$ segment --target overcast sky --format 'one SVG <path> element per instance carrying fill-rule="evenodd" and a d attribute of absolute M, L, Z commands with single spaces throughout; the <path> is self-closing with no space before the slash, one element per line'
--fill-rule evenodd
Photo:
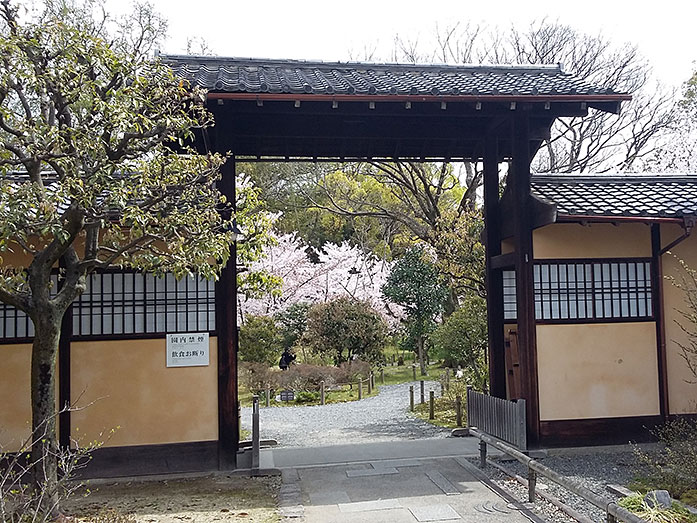
<path fill-rule="evenodd" d="M 156 7 L 169 21 L 169 40 L 161 51 L 172 54 L 185 52 L 187 37 L 203 37 L 215 54 L 239 57 L 344 60 L 364 57 L 364 48 L 371 49 L 377 45 L 382 51 L 376 58 L 386 58 L 396 33 L 405 38 L 425 40 L 435 33 L 435 26 L 446 27 L 458 22 L 507 27 L 514 23 L 523 28 L 534 20 L 544 18 L 570 25 L 590 34 L 602 33 L 618 44 L 629 42 L 635 43 L 652 64 L 657 77 L 667 84 L 678 86 L 696 69 L 697 41 L 695 30 L 697 2 L 688 0 L 665 0 L 647 3 L 651 8 L 641 8 L 636 0 L 517 0 L 422 0 L 418 1 L 364 0 L 335 1 L 325 0 L 268 0 L 264 1 L 154 0 Z M 124 6 L 124 0 L 112 0 L 112 5 Z"/>

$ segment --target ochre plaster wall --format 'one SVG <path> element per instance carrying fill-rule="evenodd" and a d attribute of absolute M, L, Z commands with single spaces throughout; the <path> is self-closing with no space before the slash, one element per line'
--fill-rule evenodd
<path fill-rule="evenodd" d="M 685 293 L 671 282 L 669 278 L 674 278 L 679 282 L 683 273 L 676 256 L 685 261 L 690 268 L 697 269 L 697 236 L 691 236 L 663 256 L 663 273 L 665 278 L 663 282 L 668 384 L 669 408 L 671 414 L 686 413 L 697 413 L 697 384 L 688 383 L 688 381 L 697 381 L 697 378 L 690 373 L 685 361 L 681 356 L 680 344 L 688 345 L 688 338 L 676 321 L 689 328 L 688 324 L 679 311 L 689 311 L 685 298 Z M 674 239 L 682 235 L 683 231 L 678 225 L 662 225 L 661 230 L 662 245 L 667 245 Z M 697 324 L 691 328 L 697 331 Z"/>
<path fill-rule="evenodd" d="M 533 251 L 535 259 L 574 258 L 651 257 L 651 237 L 650 228 L 645 224 L 625 223 L 618 225 L 596 223 L 587 225 L 568 223 L 556 223 L 537 229 L 533 233 Z"/>
<path fill-rule="evenodd" d="M 79 405 L 86 408 L 72 414 L 72 437 L 86 441 L 100 440 L 105 442 L 105 446 L 120 446 L 218 440 L 217 377 L 217 338 L 210 337 L 210 364 L 206 367 L 166 368 L 166 339 L 74 342 L 71 349 L 72 398 L 80 397 Z"/>
<path fill-rule="evenodd" d="M 540 420 L 554 420 L 654 415 L 659 414 L 658 382 L 656 347 L 655 323 L 651 322 L 635 323 L 581 324 L 559 325 L 537 325 L 537 340 L 540 416 Z"/>
<path fill-rule="evenodd" d="M 21 445 L 30 435 L 31 419 L 31 399 L 30 392 L 31 370 L 31 344 L 0 345 L 0 399 L 1 403 L 0 412 L 0 451 L 12 452 L 20 449 Z"/>

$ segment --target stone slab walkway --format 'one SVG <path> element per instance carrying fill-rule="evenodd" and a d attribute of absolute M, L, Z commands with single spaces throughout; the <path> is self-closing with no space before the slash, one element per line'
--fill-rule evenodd
<path fill-rule="evenodd" d="M 519 504 L 499 496 L 478 478 L 476 469 L 462 458 L 421 458 L 414 460 L 392 460 L 388 463 L 378 461 L 374 462 L 293 469 L 297 475 L 296 485 L 303 509 L 301 514 L 295 513 L 306 523 L 355 523 L 362 522 L 383 523 L 450 522 L 490 523 L 497 522 L 527 522 L 531 519 L 524 514 L 525 508 Z"/>
<path fill-rule="evenodd" d="M 281 514 L 289 521 L 312 523 L 348 523 L 369 522 L 373 523 L 464 522 L 474 523 L 540 521 L 524 507 L 505 495 L 495 492 L 497 488 L 465 458 L 478 455 L 476 440 L 472 438 L 449 438 L 414 441 L 330 446 L 311 449 L 273 449 L 274 465 L 282 469 Z"/>

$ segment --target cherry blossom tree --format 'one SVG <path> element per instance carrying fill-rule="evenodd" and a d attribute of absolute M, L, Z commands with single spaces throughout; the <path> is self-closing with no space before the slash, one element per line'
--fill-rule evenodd
<path fill-rule="evenodd" d="M 250 271 L 257 273 L 264 273 L 283 282 L 279 288 L 272 292 L 262 295 L 251 293 L 241 294 L 239 298 L 240 321 L 244 322 L 245 314 L 270 315 L 285 310 L 293 304 L 302 303 L 323 303 L 341 296 L 347 296 L 369 302 L 385 319 L 392 327 L 397 324 L 401 315 L 401 308 L 386 304 L 382 299 L 380 290 L 390 271 L 391 263 L 377 258 L 346 242 L 340 244 L 326 243 L 319 255 L 319 263 L 312 262 L 301 241 L 294 235 L 287 234 L 277 237 L 275 244 L 264 251 L 265 257 L 251 264 Z"/>

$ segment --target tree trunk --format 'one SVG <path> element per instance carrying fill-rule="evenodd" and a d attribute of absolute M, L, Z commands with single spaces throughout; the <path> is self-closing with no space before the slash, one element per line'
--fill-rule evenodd
<path fill-rule="evenodd" d="M 422 376 L 427 376 L 427 371 L 425 361 L 425 354 L 424 346 L 425 344 L 423 335 L 419 335 L 417 340 L 418 350 L 419 363 L 420 367 L 420 372 Z"/>
<path fill-rule="evenodd" d="M 41 511 L 52 518 L 59 516 L 58 469 L 58 447 L 56 429 L 56 366 L 60 332 L 61 318 L 54 311 L 37 315 L 35 323 L 35 335 L 32 350 L 32 399 L 32 437 L 31 460 L 33 464 L 32 473 L 32 481 L 36 496 L 41 496 Z"/>

